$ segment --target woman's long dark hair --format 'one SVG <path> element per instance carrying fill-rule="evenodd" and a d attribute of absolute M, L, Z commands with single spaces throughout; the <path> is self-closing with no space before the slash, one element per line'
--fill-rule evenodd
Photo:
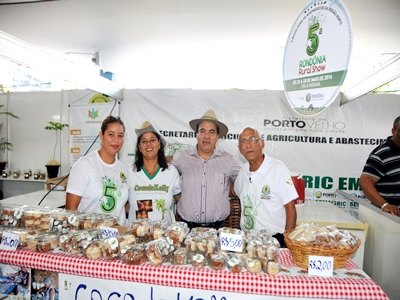
<path fill-rule="evenodd" d="M 154 132 L 153 131 L 154 134 L 157 138 L 160 144 L 160 148 L 158 152 L 158 163 L 161 169 L 161 171 L 163 171 L 168 168 L 167 160 L 166 159 L 165 155 L 164 146 L 158 133 Z M 136 148 L 135 159 L 134 165 L 137 172 L 138 172 L 142 169 L 144 164 L 143 159 L 143 155 L 140 151 L 139 149 L 140 141 L 143 135 L 143 134 L 137 138 Z"/>

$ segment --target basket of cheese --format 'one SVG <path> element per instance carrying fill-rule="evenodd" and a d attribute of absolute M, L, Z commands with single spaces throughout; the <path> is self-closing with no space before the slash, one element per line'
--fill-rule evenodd
<path fill-rule="evenodd" d="M 340 230 L 335 226 L 322 226 L 312 223 L 301 223 L 294 230 L 284 235 L 286 244 L 292 255 L 294 263 L 304 269 L 308 269 L 308 258 L 310 255 L 325 256 L 333 256 L 334 269 L 343 268 L 349 258 L 359 247 L 361 242 L 360 239 L 353 234 L 345 230 Z"/>

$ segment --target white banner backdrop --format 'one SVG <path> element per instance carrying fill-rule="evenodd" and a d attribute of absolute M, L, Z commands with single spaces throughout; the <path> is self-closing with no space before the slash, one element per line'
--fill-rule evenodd
<path fill-rule="evenodd" d="M 400 111 L 399 95 L 366 95 L 339 108 L 339 98 L 327 109 L 317 116 L 309 117 L 297 115 L 288 105 L 283 91 L 218 90 L 214 91 L 176 90 L 126 90 L 124 100 L 121 104 L 121 117 L 127 128 L 127 132 L 124 147 L 121 153 L 121 160 L 131 164 L 134 159 L 133 155 L 136 144 L 135 128 L 139 128 L 145 120 L 150 121 L 165 137 L 168 143 L 166 154 L 178 154 L 179 150 L 194 146 L 196 142 L 195 136 L 188 123 L 190 120 L 201 117 L 203 113 L 209 109 L 215 109 L 218 118 L 228 126 L 229 132 L 226 138 L 219 141 L 219 146 L 233 154 L 243 163 L 244 161 L 238 150 L 237 141 L 240 131 L 246 126 L 256 127 L 266 140 L 265 152 L 285 162 L 291 171 L 301 173 L 306 181 L 306 200 L 329 201 L 340 207 L 349 205 L 335 194 L 336 189 L 344 190 L 362 198 L 357 181 L 370 151 L 390 135 L 393 121 Z"/>
<path fill-rule="evenodd" d="M 111 112 L 115 104 L 113 101 L 109 103 L 89 104 L 78 104 L 70 106 L 70 119 L 69 123 L 70 139 L 70 164 L 71 166 L 82 156 L 87 152 L 91 145 L 89 152 L 100 148 L 100 141 L 99 139 L 92 145 L 100 131 L 102 122 Z M 112 115 L 117 116 L 119 115 L 118 106 L 113 109 Z"/>

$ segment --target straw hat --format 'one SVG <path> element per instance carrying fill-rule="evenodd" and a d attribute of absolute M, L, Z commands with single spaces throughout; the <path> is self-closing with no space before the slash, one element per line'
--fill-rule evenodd
<path fill-rule="evenodd" d="M 150 122 L 146 121 L 145 121 L 139 129 L 135 129 L 138 139 L 139 139 L 141 135 L 147 132 L 152 132 L 158 134 L 160 138 L 162 146 L 165 147 L 167 143 L 166 142 L 165 138 L 154 128 Z"/>
<path fill-rule="evenodd" d="M 189 124 L 194 131 L 196 131 L 198 127 L 199 123 L 201 123 L 203 121 L 211 121 L 215 123 L 219 129 L 219 136 L 221 137 L 225 136 L 228 132 L 228 127 L 223 123 L 218 120 L 214 111 L 215 110 L 208 110 L 208 111 L 204 113 L 202 117 L 199 119 L 195 119 L 190 121 Z"/>

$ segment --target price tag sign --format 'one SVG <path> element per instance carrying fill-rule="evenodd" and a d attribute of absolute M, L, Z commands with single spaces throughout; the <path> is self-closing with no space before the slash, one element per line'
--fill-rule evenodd
<path fill-rule="evenodd" d="M 0 249 L 5 250 L 11 250 L 15 251 L 17 248 L 19 244 L 20 235 L 9 232 L 3 232 L 1 241 L 0 245 Z"/>
<path fill-rule="evenodd" d="M 333 262 L 334 258 L 331 256 L 314 256 L 310 255 L 308 261 L 308 275 L 327 276 L 332 276 L 333 274 Z"/>
<path fill-rule="evenodd" d="M 242 235 L 238 235 L 229 233 L 221 232 L 220 235 L 220 242 L 221 250 L 238 252 L 242 252 L 243 250 L 243 239 Z"/>
<path fill-rule="evenodd" d="M 119 232 L 117 228 L 110 227 L 106 227 L 102 226 L 100 228 L 101 235 L 103 239 L 106 238 L 112 237 L 116 237 L 119 236 Z"/>

